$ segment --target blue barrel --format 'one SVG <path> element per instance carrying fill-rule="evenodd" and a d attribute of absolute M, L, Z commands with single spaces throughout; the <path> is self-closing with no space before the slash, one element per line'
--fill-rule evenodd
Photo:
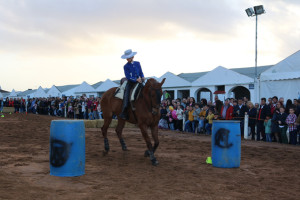
<path fill-rule="evenodd" d="M 223 120 L 225 121 L 218 120 L 214 120 L 212 127 L 212 164 L 214 167 L 227 168 L 235 168 L 240 166 L 241 152 L 241 138 L 240 121 L 232 120 Z"/>
<path fill-rule="evenodd" d="M 85 130 L 84 121 L 80 120 L 54 120 L 51 122 L 50 133 L 50 175 L 57 176 L 65 177 L 80 176 L 85 173 Z"/>

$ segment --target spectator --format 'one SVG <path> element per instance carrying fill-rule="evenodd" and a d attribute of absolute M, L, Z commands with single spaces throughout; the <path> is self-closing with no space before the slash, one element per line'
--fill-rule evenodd
<path fill-rule="evenodd" d="M 194 118 L 193 114 L 194 110 L 192 106 L 188 106 L 188 121 L 186 121 L 185 126 L 185 131 L 191 132 L 195 132 L 193 130 L 192 122 L 193 124 Z"/>
<path fill-rule="evenodd" d="M 254 107 L 253 103 L 249 101 L 248 101 L 247 105 L 249 109 L 248 111 L 249 119 L 249 127 L 250 127 L 252 140 L 255 140 L 255 127 L 256 123 L 257 109 L 255 108 Z"/>
<path fill-rule="evenodd" d="M 284 107 L 281 107 L 280 110 L 280 114 L 278 116 L 278 120 L 277 120 L 280 132 L 280 142 L 283 143 L 287 144 L 288 142 L 288 141 L 286 133 L 287 129 L 286 123 L 287 113 L 286 115 Z"/>
<path fill-rule="evenodd" d="M 240 121 L 241 135 L 243 139 L 244 135 L 244 120 L 245 112 L 247 112 L 247 108 L 243 103 L 243 99 L 241 98 L 239 99 L 238 100 L 238 106 L 237 104 L 234 108 L 234 112 L 233 114 L 235 118 L 236 119 Z"/>
<path fill-rule="evenodd" d="M 206 134 L 209 135 L 211 134 L 211 130 L 214 117 L 213 111 L 210 109 L 209 108 L 208 115 L 206 118 L 208 121 L 208 123 L 206 123 L 206 128 L 205 126 L 206 132 Z M 228 103 L 229 105 L 229 102 Z"/>
<path fill-rule="evenodd" d="M 182 129 L 183 125 L 183 107 L 182 105 L 178 105 L 177 107 L 176 114 L 178 121 L 177 119 L 177 124 L 176 126 L 179 131 L 183 131 L 183 127 Z"/>
<path fill-rule="evenodd" d="M 265 120 L 264 123 L 265 128 L 266 140 L 268 142 L 272 142 L 271 135 L 271 122 L 270 115 L 267 115 Z"/>
<path fill-rule="evenodd" d="M 297 116 L 294 114 L 295 110 L 292 106 L 289 110 L 289 114 L 286 119 L 286 124 L 287 122 L 290 138 L 290 143 L 294 145 L 298 144 L 297 143 L 297 128 L 296 124 Z"/>
<path fill-rule="evenodd" d="M 231 120 L 233 117 L 233 106 L 232 106 L 229 104 L 230 100 L 228 99 L 226 99 L 224 105 L 222 107 L 220 115 L 221 115 L 221 119 L 227 120 Z"/>
<path fill-rule="evenodd" d="M 261 103 L 258 114 L 257 132 L 257 141 L 259 141 L 261 140 L 261 136 L 263 137 L 262 140 L 264 141 L 266 140 L 264 124 L 264 120 L 265 120 L 267 115 L 270 115 L 270 109 L 266 104 L 266 98 L 261 98 Z"/>

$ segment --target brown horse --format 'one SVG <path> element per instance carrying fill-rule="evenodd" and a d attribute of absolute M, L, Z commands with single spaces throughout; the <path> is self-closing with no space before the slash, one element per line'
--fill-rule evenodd
<path fill-rule="evenodd" d="M 128 112 L 129 118 L 127 121 L 131 123 L 136 124 L 140 129 L 145 140 L 148 150 L 145 151 L 144 156 L 149 157 L 153 165 L 159 164 L 154 155 L 154 153 L 157 148 L 159 144 L 158 133 L 158 125 L 160 117 L 160 113 L 159 109 L 161 101 L 162 91 L 161 87 L 166 79 L 163 79 L 161 83 L 157 82 L 154 78 L 148 79 L 139 96 L 134 103 L 135 111 L 132 110 L 129 105 Z M 102 97 L 101 102 L 101 107 L 103 112 L 104 124 L 102 128 L 101 128 L 104 139 L 105 150 L 106 154 L 109 150 L 109 144 L 107 136 L 107 130 L 112 120 L 113 113 L 118 116 L 121 112 L 122 108 L 122 100 L 114 97 L 115 91 L 118 88 L 114 87 L 105 92 Z M 118 123 L 115 130 L 117 134 L 121 144 L 123 150 L 126 151 L 127 147 L 125 143 L 122 135 L 122 131 L 125 124 L 125 120 L 121 119 L 118 119 Z M 147 132 L 147 128 L 150 128 L 154 142 L 154 146 L 152 146 L 151 140 Z"/>

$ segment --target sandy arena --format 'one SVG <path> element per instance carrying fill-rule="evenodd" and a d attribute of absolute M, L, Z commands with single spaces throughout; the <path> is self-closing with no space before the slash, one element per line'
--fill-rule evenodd
<path fill-rule="evenodd" d="M 131 128 L 124 129 L 124 135 L 129 151 L 123 152 L 113 128 L 108 130 L 111 150 L 109 154 L 104 157 L 102 153 L 104 148 L 102 135 L 99 129 L 86 129 L 86 166 L 85 175 L 78 177 L 57 177 L 49 175 L 49 147 L 50 121 L 56 118 L 46 116 L 11 114 L 6 114 L 4 118 L 0 118 L 0 199 L 145 199 L 263 199 L 299 199 L 300 191 L 300 146 L 295 146 L 261 142 L 242 141 L 242 149 L 241 168 L 227 169 L 215 168 L 205 163 L 206 157 L 211 155 L 211 145 L 209 136 L 198 136 L 168 131 L 160 131 L 160 146 L 155 154 L 160 164 L 156 167 L 152 166 L 150 160 L 143 156 L 146 147 L 139 129 Z"/>

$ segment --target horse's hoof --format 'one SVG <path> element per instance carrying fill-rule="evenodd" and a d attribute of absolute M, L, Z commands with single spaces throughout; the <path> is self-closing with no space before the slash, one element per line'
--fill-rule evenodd
<path fill-rule="evenodd" d="M 153 166 L 158 166 L 159 162 L 155 159 L 151 161 Z"/>
<path fill-rule="evenodd" d="M 122 148 L 123 151 L 128 151 L 128 149 L 126 148 Z"/>
<path fill-rule="evenodd" d="M 144 157 L 149 157 L 150 155 L 149 150 L 146 150 L 144 154 Z"/>

